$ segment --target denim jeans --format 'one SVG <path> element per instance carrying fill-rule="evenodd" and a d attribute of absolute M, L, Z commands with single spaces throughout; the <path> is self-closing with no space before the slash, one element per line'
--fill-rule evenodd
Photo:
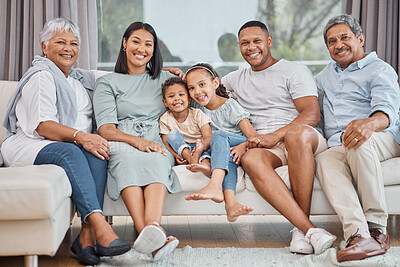
<path fill-rule="evenodd" d="M 184 140 L 182 135 L 179 131 L 175 130 L 168 132 L 167 139 L 167 141 L 169 145 L 173 148 L 176 153 L 182 157 L 182 152 L 184 148 L 188 148 L 191 152 L 196 145 L 197 144 L 187 144 Z M 210 158 L 210 150 L 205 150 L 207 151 L 204 151 L 199 160 L 199 162 L 206 158 Z"/>
<path fill-rule="evenodd" d="M 63 168 L 68 176 L 72 189 L 72 200 L 81 214 L 83 221 L 87 223 L 87 217 L 94 212 L 102 212 L 103 201 L 107 175 L 107 160 L 102 160 L 85 150 L 82 146 L 78 146 L 74 144 L 62 142 L 56 142 L 47 145 L 40 150 L 34 162 L 34 165 L 48 164 L 54 164 Z"/>
<path fill-rule="evenodd" d="M 215 169 L 222 169 L 227 171 L 227 172 L 223 181 L 223 191 L 229 189 L 230 189 L 236 192 L 237 178 L 237 169 L 238 165 L 233 161 L 233 156 L 230 155 L 231 151 L 230 150 L 231 147 L 236 146 L 244 142 L 248 139 L 244 136 L 236 134 L 229 133 L 222 131 L 218 130 L 218 131 L 213 132 L 212 139 L 210 144 L 211 152 L 211 172 Z"/>

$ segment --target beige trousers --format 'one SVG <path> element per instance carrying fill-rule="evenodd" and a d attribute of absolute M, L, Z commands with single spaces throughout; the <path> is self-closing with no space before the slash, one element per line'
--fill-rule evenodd
<path fill-rule="evenodd" d="M 363 236 L 369 236 L 369 230 L 367 222 L 372 222 L 386 227 L 388 217 L 384 192 L 384 186 L 382 174 L 381 161 L 391 158 L 400 156 L 400 146 L 389 132 L 375 132 L 358 150 L 346 149 L 342 146 L 338 146 L 332 147 L 316 156 L 316 166 L 317 176 L 324 191 L 328 199 L 338 216 L 343 226 L 344 236 L 345 240 L 357 232 Z"/>

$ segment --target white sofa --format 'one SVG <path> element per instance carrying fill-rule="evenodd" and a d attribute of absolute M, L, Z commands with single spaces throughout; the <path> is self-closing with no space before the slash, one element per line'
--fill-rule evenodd
<path fill-rule="evenodd" d="M 52 165 L 42 165 L 40 166 L 12 167 L 0 167 L 0 256 L 26 255 L 26 266 L 37 266 L 37 255 L 54 255 L 63 239 L 72 219 L 75 209 L 70 199 L 71 188 L 66 175 L 62 168 Z M 185 169 L 185 166 L 175 166 L 174 169 L 177 173 L 183 189 L 181 193 L 167 195 L 164 210 L 164 215 L 190 215 L 213 214 L 225 214 L 224 205 L 215 203 L 211 201 L 185 201 L 183 196 L 197 191 L 207 184 L 209 179 L 200 173 L 192 173 Z M 382 162 L 385 179 L 385 190 L 388 210 L 390 214 L 400 214 L 400 161 L 400 157 Z M 237 198 L 241 203 L 254 206 L 255 208 L 252 214 L 278 214 L 278 212 L 259 196 L 247 175 L 239 167 L 237 190 Z M 321 188 L 317 179 L 315 178 L 311 211 L 313 215 L 334 213 Z M 129 215 L 121 199 L 113 202 L 106 193 L 104 204 L 104 216 Z M 3 120 L 8 99 L 18 82 L 0 81 L 0 119 Z M 276 170 L 287 183 L 288 180 L 287 167 L 281 167 Z M 0 145 L 4 135 L 4 129 L 0 126 Z"/>

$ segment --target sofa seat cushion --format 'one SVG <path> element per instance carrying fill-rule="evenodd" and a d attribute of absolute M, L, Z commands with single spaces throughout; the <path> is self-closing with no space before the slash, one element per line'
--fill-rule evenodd
<path fill-rule="evenodd" d="M 0 220 L 25 220 L 50 218 L 60 206 L 63 201 L 71 196 L 72 190 L 67 176 L 65 172 L 61 167 L 54 165 L 43 165 L 37 166 L 36 165 L 21 167 L 4 167 L 0 168 Z"/>
<path fill-rule="evenodd" d="M 398 158 L 394 158 L 386 160 L 382 162 L 382 170 L 384 181 L 385 186 L 390 185 L 400 185 L 400 157 L 396 157 Z"/>
<path fill-rule="evenodd" d="M 182 190 L 184 192 L 197 192 L 208 184 L 211 179 L 200 172 L 194 173 L 186 169 L 186 165 L 179 165 L 173 167 L 173 169 L 177 175 L 181 184 Z M 237 189 L 237 193 L 241 192 L 245 189 L 244 176 L 244 171 L 240 166 L 238 169 Z"/>

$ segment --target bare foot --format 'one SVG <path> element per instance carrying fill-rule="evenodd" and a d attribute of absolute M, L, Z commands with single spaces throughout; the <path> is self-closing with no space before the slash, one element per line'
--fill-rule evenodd
<path fill-rule="evenodd" d="M 211 174 L 211 166 L 207 164 L 203 164 L 203 162 L 199 164 L 193 164 L 186 166 L 187 169 L 193 172 L 201 172 L 207 176 L 210 176 Z"/>
<path fill-rule="evenodd" d="M 221 203 L 224 199 L 223 193 L 221 188 L 220 187 L 208 184 L 208 185 L 196 193 L 189 195 L 184 198 L 187 200 L 203 200 L 210 199 L 214 201 L 214 202 Z"/>
<path fill-rule="evenodd" d="M 196 142 L 196 146 L 193 150 L 189 158 L 189 163 L 192 164 L 198 164 L 201 156 L 204 151 L 204 145 L 200 139 L 197 139 Z"/>
<path fill-rule="evenodd" d="M 236 204 L 230 206 L 226 206 L 227 218 L 229 222 L 235 222 L 240 215 L 245 215 L 254 210 L 254 208 L 250 206 L 244 206 L 242 205 L 238 202 L 236 202 Z"/>

